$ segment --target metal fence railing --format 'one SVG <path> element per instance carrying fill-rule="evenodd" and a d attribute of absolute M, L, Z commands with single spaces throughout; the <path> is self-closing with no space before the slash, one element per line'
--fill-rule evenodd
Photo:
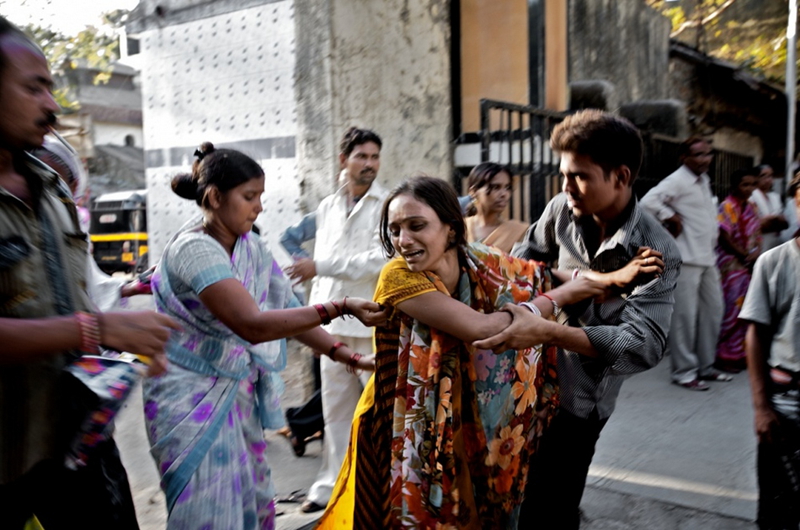
<path fill-rule="evenodd" d="M 556 112 L 535 107 L 488 99 L 480 99 L 481 129 L 478 134 L 481 162 L 490 161 L 508 165 L 513 173 L 514 190 L 509 209 L 511 218 L 530 223 L 538 219 L 548 201 L 560 191 L 559 156 L 549 148 L 549 140 L 552 130 L 568 113 Z M 679 157 L 680 139 L 655 133 L 643 132 L 644 151 L 642 167 L 634 187 L 636 195 L 640 197 L 680 166 Z M 715 156 L 709 171 L 712 181 L 712 190 L 721 201 L 727 195 L 731 173 L 737 169 L 751 167 L 754 162 L 753 158 L 724 150 L 714 149 Z"/>
<path fill-rule="evenodd" d="M 563 118 L 566 114 L 533 107 L 486 99 L 481 99 L 480 104 L 481 130 L 479 135 L 481 146 L 481 162 L 491 161 L 509 165 L 514 175 L 514 191 L 510 206 L 510 217 L 529 223 L 538 219 L 546 204 L 558 191 L 558 159 L 549 146 L 549 138 L 552 130 Z"/>

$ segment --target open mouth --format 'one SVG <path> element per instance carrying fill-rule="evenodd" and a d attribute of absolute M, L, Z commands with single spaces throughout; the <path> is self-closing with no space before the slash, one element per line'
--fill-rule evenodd
<path fill-rule="evenodd" d="M 418 258 L 421 257 L 424 252 L 423 250 L 413 250 L 415 251 L 405 252 L 403 255 L 404 259 L 409 260 L 413 260 Z"/>

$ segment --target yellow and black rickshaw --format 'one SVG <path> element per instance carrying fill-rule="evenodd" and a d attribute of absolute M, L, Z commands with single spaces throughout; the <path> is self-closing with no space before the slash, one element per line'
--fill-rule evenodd
<path fill-rule="evenodd" d="M 108 273 L 117 271 L 140 272 L 148 268 L 147 260 L 148 244 L 146 211 L 147 203 L 147 190 L 135 190 L 104 194 L 93 201 L 91 212 L 90 238 L 93 246 L 94 259 L 102 270 Z"/>

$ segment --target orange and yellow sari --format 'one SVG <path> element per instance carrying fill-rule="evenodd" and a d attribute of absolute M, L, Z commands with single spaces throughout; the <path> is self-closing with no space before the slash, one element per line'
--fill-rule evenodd
<path fill-rule="evenodd" d="M 388 326 L 376 329 L 376 373 L 365 390 L 356 411 L 351 434 L 351 444 L 332 497 L 318 529 L 366 528 L 516 528 L 518 510 L 525 488 L 529 458 L 557 406 L 556 348 L 539 348 L 499 353 L 475 349 L 472 345 L 426 325 L 396 310 Z M 516 259 L 477 243 L 465 248 L 461 276 L 455 297 L 479 312 L 492 313 L 506 304 L 526 301 L 549 287 L 549 275 L 540 263 Z M 433 273 L 412 273 L 401 258 L 384 266 L 376 292 L 376 302 L 392 306 L 423 293 L 438 291 L 451 295 Z"/>

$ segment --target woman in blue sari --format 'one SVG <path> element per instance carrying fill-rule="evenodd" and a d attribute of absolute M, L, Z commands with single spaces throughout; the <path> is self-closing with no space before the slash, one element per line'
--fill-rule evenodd
<path fill-rule="evenodd" d="M 349 298 L 303 308 L 292 294 L 291 287 L 265 245 L 251 229 L 260 211 L 265 178 L 261 166 L 245 155 L 234 150 L 216 149 L 208 142 L 199 149 L 192 173 L 174 178 L 173 189 L 179 196 L 196 201 L 204 213 L 195 221 L 186 224 L 168 244 L 152 280 L 157 310 L 174 317 L 184 329 L 173 334 L 166 348 L 170 367 L 164 375 L 147 380 L 144 386 L 144 410 L 151 451 L 158 466 L 169 512 L 168 528 L 201 528 L 274 529 L 274 492 L 265 453 L 264 428 L 276 428 L 284 424 L 279 399 L 283 386 L 278 373 L 286 364 L 285 337 L 293 336 L 316 351 L 323 352 L 355 369 L 372 369 L 372 356 L 363 357 L 321 330 L 319 324 L 350 313 L 371 326 L 385 319 L 377 303 Z"/>

